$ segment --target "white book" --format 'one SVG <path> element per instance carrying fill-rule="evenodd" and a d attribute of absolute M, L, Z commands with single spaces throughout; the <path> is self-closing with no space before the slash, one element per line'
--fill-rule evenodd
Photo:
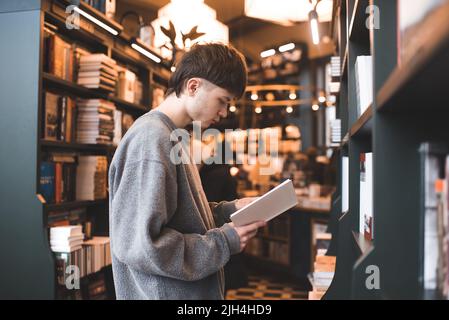
<path fill-rule="evenodd" d="M 78 246 L 71 247 L 67 246 L 51 246 L 51 250 L 54 252 L 64 253 L 68 253 L 76 251 L 83 248 L 82 247 L 81 245 Z"/>
<path fill-rule="evenodd" d="M 269 221 L 284 212 L 298 204 L 298 200 L 294 188 L 292 181 L 288 179 L 276 187 L 257 199 L 246 206 L 240 209 L 233 214 L 230 217 L 236 226 L 241 226 L 258 221 Z"/>
<path fill-rule="evenodd" d="M 62 226 L 50 228 L 50 238 L 57 237 L 67 237 L 79 235 L 82 235 L 82 226 L 80 225 L 76 225 L 72 226 Z"/>

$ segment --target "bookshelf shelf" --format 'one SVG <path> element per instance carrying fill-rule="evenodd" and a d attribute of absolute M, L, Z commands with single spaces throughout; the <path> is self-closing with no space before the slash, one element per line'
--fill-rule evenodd
<path fill-rule="evenodd" d="M 108 100 L 115 103 L 117 108 L 122 109 L 126 111 L 143 112 L 149 111 L 151 109 L 142 105 L 129 102 L 114 96 L 108 96 Z"/>
<path fill-rule="evenodd" d="M 46 87 L 51 88 L 62 90 L 67 93 L 70 93 L 78 97 L 85 98 L 90 98 L 107 99 L 107 94 L 100 92 L 84 87 L 73 82 L 62 79 L 54 75 L 49 73 L 43 72 L 42 78 Z"/>
<path fill-rule="evenodd" d="M 115 151 L 116 147 L 111 145 L 89 144 L 67 143 L 60 141 L 56 141 L 40 140 L 40 144 L 43 149 L 54 149 L 65 150 L 76 151 L 89 152 L 106 153 Z"/>
<path fill-rule="evenodd" d="M 353 137 L 367 136 L 370 137 L 372 132 L 373 124 L 373 108 L 371 104 L 353 125 L 350 130 L 350 136 Z"/>
<path fill-rule="evenodd" d="M 55 211 L 59 211 L 68 210 L 81 207 L 90 207 L 100 205 L 104 205 L 107 203 L 107 199 L 99 199 L 101 200 L 85 201 L 77 201 L 52 204 L 44 204 L 44 211 L 46 212 Z"/>
<path fill-rule="evenodd" d="M 44 72 L 42 76 L 43 79 L 48 88 L 56 88 L 65 92 L 70 93 L 79 97 L 84 98 L 92 98 L 103 99 L 108 100 L 115 103 L 117 108 L 127 112 L 138 113 L 142 113 L 150 110 L 144 106 L 129 102 L 114 96 L 102 92 L 87 88 L 77 84 L 60 78 L 51 74 Z"/>
<path fill-rule="evenodd" d="M 368 251 L 369 250 L 373 248 L 373 243 L 372 241 L 365 238 L 363 234 L 353 231 L 352 232 L 354 242 L 356 245 L 357 250 L 359 250 L 360 254 L 363 255 L 367 253 Z"/>

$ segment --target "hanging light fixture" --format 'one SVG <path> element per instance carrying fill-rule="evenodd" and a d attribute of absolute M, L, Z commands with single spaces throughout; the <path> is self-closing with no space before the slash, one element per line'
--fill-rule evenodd
<path fill-rule="evenodd" d="M 296 95 L 295 91 L 291 91 L 289 95 L 289 99 L 294 100 L 297 98 L 297 93 Z"/>
<path fill-rule="evenodd" d="M 318 111 L 320 107 L 319 106 L 319 105 L 315 103 L 315 104 L 312 105 L 312 110 L 314 111 Z"/>
<path fill-rule="evenodd" d="M 256 107 L 255 110 L 256 113 L 259 114 L 262 112 L 262 108 L 260 107 Z"/>
<path fill-rule="evenodd" d="M 319 2 L 319 0 L 315 0 L 316 2 L 313 8 L 309 13 L 309 20 L 312 36 L 312 38 L 313 44 L 318 45 L 320 41 L 319 33 L 318 20 L 318 14 L 316 10 L 316 8 Z M 311 5 L 313 0 L 310 0 Z"/>
<path fill-rule="evenodd" d="M 236 106 L 232 105 L 229 107 L 229 111 L 233 113 L 237 110 Z"/>
<path fill-rule="evenodd" d="M 169 58 L 172 53 L 170 49 L 164 46 L 170 41 L 161 29 L 161 27 L 168 28 L 171 21 L 176 29 L 176 35 L 175 42 L 178 47 L 182 49 L 186 49 L 197 42 L 220 42 L 226 44 L 229 42 L 229 31 L 227 26 L 216 19 L 216 11 L 204 4 L 204 0 L 171 0 L 169 3 L 158 10 L 158 18 L 151 23 L 155 31 L 154 46 L 161 49 L 161 55 L 165 58 Z M 205 34 L 195 39 L 186 39 L 186 35 L 195 27 L 197 27 L 197 32 Z M 194 14 L 186 14 L 191 11 Z"/>
<path fill-rule="evenodd" d="M 288 113 L 292 113 L 293 111 L 293 107 L 289 106 L 286 108 L 286 112 Z"/>

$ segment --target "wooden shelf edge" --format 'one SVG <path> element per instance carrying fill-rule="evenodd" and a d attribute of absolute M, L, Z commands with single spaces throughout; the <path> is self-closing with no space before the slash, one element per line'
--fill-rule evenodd
<path fill-rule="evenodd" d="M 43 72 L 42 75 L 43 80 L 53 85 L 61 87 L 72 93 L 76 95 L 80 95 L 80 98 L 91 98 L 104 99 L 116 103 L 118 108 L 125 111 L 144 112 L 150 111 L 150 109 L 142 105 L 129 102 L 114 96 L 110 93 L 106 93 L 92 89 L 87 88 L 70 81 L 60 78 L 54 75 L 49 73 Z"/>
<path fill-rule="evenodd" d="M 372 130 L 373 108 L 372 104 L 371 104 L 353 125 L 350 130 L 350 137 L 353 137 L 361 135 L 366 134 L 370 135 Z"/>
<path fill-rule="evenodd" d="M 62 141 L 53 141 L 41 139 L 40 142 L 41 147 L 48 148 L 68 149 L 88 151 L 99 151 L 103 152 L 114 151 L 117 147 L 112 145 L 92 144 L 67 143 Z"/>
<path fill-rule="evenodd" d="M 74 209 L 74 208 L 90 206 L 101 205 L 107 203 L 108 199 L 99 199 L 101 200 L 83 201 L 76 201 L 59 203 L 43 204 L 44 210 L 45 212 L 61 210 L 61 211 L 66 210 Z"/>

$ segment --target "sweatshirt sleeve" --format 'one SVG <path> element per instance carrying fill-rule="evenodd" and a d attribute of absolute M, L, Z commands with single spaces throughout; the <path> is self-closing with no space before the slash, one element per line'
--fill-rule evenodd
<path fill-rule="evenodd" d="M 176 168 L 173 164 L 155 160 L 142 159 L 128 164 L 119 173 L 115 170 L 111 170 L 110 174 L 114 185 L 110 185 L 112 198 L 110 211 L 111 245 L 112 251 L 116 258 L 133 269 L 141 272 L 174 278 L 187 281 L 195 281 L 206 277 L 216 272 L 226 264 L 231 254 L 237 253 L 240 246 L 238 235 L 233 228 L 226 224 L 219 228 L 212 229 L 203 234 L 184 234 L 166 226 L 176 209 L 177 189 Z"/>
<path fill-rule="evenodd" d="M 217 226 L 221 226 L 231 221 L 230 219 L 230 215 L 236 211 L 236 206 L 235 204 L 237 200 L 238 199 L 231 201 L 222 201 L 218 203 L 216 202 L 208 202 L 214 217 L 215 223 Z"/>

